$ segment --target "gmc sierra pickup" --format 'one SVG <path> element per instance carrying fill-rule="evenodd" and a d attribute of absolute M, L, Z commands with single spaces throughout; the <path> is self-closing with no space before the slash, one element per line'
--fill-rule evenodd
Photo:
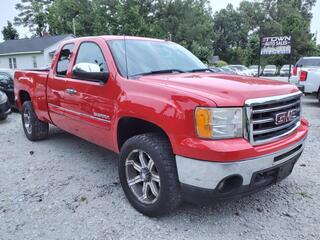
<path fill-rule="evenodd" d="M 261 190 L 286 178 L 291 172 L 303 149 L 308 130 L 308 123 L 301 115 L 301 93 L 295 86 L 280 82 L 226 74 L 212 73 L 203 63 L 187 50 L 179 45 L 169 41 L 145 38 L 116 36 L 101 36 L 73 39 L 62 43 L 54 57 L 50 71 L 16 71 L 14 81 L 16 102 L 21 112 L 23 128 L 28 140 L 35 141 L 48 137 L 49 124 L 53 124 L 68 132 L 120 154 L 118 170 L 121 184 L 127 198 L 134 208 L 148 216 L 157 216 L 167 213 L 179 205 L 182 200 L 208 202 L 242 196 Z"/>

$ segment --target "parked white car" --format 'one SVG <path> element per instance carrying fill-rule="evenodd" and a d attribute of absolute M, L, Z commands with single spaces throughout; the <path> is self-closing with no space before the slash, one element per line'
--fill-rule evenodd
<path fill-rule="evenodd" d="M 228 65 L 228 67 L 237 72 L 238 75 L 247 76 L 253 76 L 253 72 L 249 69 L 246 67 L 242 65 Z"/>
<path fill-rule="evenodd" d="M 224 66 L 220 68 L 223 72 L 223 73 L 230 74 L 238 75 L 238 72 L 232 69 L 227 66 Z"/>
<path fill-rule="evenodd" d="M 290 69 L 290 65 L 286 64 L 288 65 L 283 65 L 280 70 L 280 76 L 284 77 L 285 76 L 289 76 Z M 291 74 L 292 76 L 294 66 L 292 64 L 291 67 Z"/>
<path fill-rule="evenodd" d="M 293 69 L 293 72 L 289 82 L 296 85 L 299 85 L 300 76 L 300 72 L 302 71 L 306 71 L 309 73 L 313 71 L 317 71 L 317 69 L 320 69 L 320 57 L 318 56 L 316 57 L 303 57 L 298 60 Z"/>
<path fill-rule="evenodd" d="M 258 72 L 259 65 L 251 65 L 249 68 L 253 75 L 254 76 L 258 76 L 259 75 Z M 262 68 L 260 66 L 260 72 L 262 72 Z"/>
<path fill-rule="evenodd" d="M 264 67 L 262 74 L 264 76 L 276 76 L 277 74 L 277 69 L 276 65 L 268 65 Z"/>

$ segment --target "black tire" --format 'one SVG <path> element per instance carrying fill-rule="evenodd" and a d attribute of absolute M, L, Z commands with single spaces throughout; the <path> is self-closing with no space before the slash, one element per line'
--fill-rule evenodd
<path fill-rule="evenodd" d="M 4 116 L 0 116 L 0 121 L 3 121 L 7 119 L 7 115 L 2 115 Z"/>
<path fill-rule="evenodd" d="M 40 121 L 37 117 L 34 111 L 31 101 L 25 101 L 22 106 L 21 114 L 23 127 L 26 137 L 31 141 L 35 141 L 42 140 L 48 137 L 49 131 L 49 124 L 45 122 Z M 29 124 L 30 123 L 29 128 L 27 129 L 24 115 L 27 114 L 30 116 Z"/>
<path fill-rule="evenodd" d="M 131 138 L 125 142 L 121 150 L 119 164 L 119 176 L 122 187 L 127 198 L 133 207 L 138 211 L 145 215 L 152 217 L 160 216 L 168 213 L 179 206 L 182 200 L 175 159 L 171 146 L 166 137 L 156 133 L 148 133 L 146 134 L 138 135 Z M 126 160 L 128 157 L 134 150 L 141 150 L 148 154 L 152 159 L 157 169 L 157 174 L 159 175 L 161 187 L 159 185 L 159 194 L 155 202 L 146 204 L 138 199 L 130 188 L 127 181 L 126 166 Z"/>

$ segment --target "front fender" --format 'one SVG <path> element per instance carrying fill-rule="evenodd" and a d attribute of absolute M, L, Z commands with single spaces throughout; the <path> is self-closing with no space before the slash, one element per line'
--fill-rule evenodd
<path fill-rule="evenodd" d="M 150 85 L 148 86 L 144 86 L 145 90 L 142 91 L 141 88 L 126 89 L 125 94 L 122 94 L 118 101 L 118 110 L 116 114 L 114 137 L 114 142 L 117 142 L 117 129 L 120 119 L 124 117 L 131 117 L 144 120 L 158 126 L 168 135 L 174 152 L 177 150 L 180 139 L 189 136 L 195 137 L 194 118 L 194 111 L 196 106 L 212 106 L 212 103 L 206 99 L 198 96 L 193 96 L 189 94 L 171 89 L 165 86 L 154 86 Z"/>

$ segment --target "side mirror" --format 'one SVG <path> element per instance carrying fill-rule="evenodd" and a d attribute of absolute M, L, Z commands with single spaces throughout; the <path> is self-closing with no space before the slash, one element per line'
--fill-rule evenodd
<path fill-rule="evenodd" d="M 109 77 L 109 72 L 105 71 L 101 71 L 100 67 L 98 64 L 92 63 L 78 63 L 73 67 L 72 74 L 72 78 L 74 78 L 84 80 L 89 80 L 97 82 L 101 82 L 103 83 L 107 82 L 107 81 Z"/>

